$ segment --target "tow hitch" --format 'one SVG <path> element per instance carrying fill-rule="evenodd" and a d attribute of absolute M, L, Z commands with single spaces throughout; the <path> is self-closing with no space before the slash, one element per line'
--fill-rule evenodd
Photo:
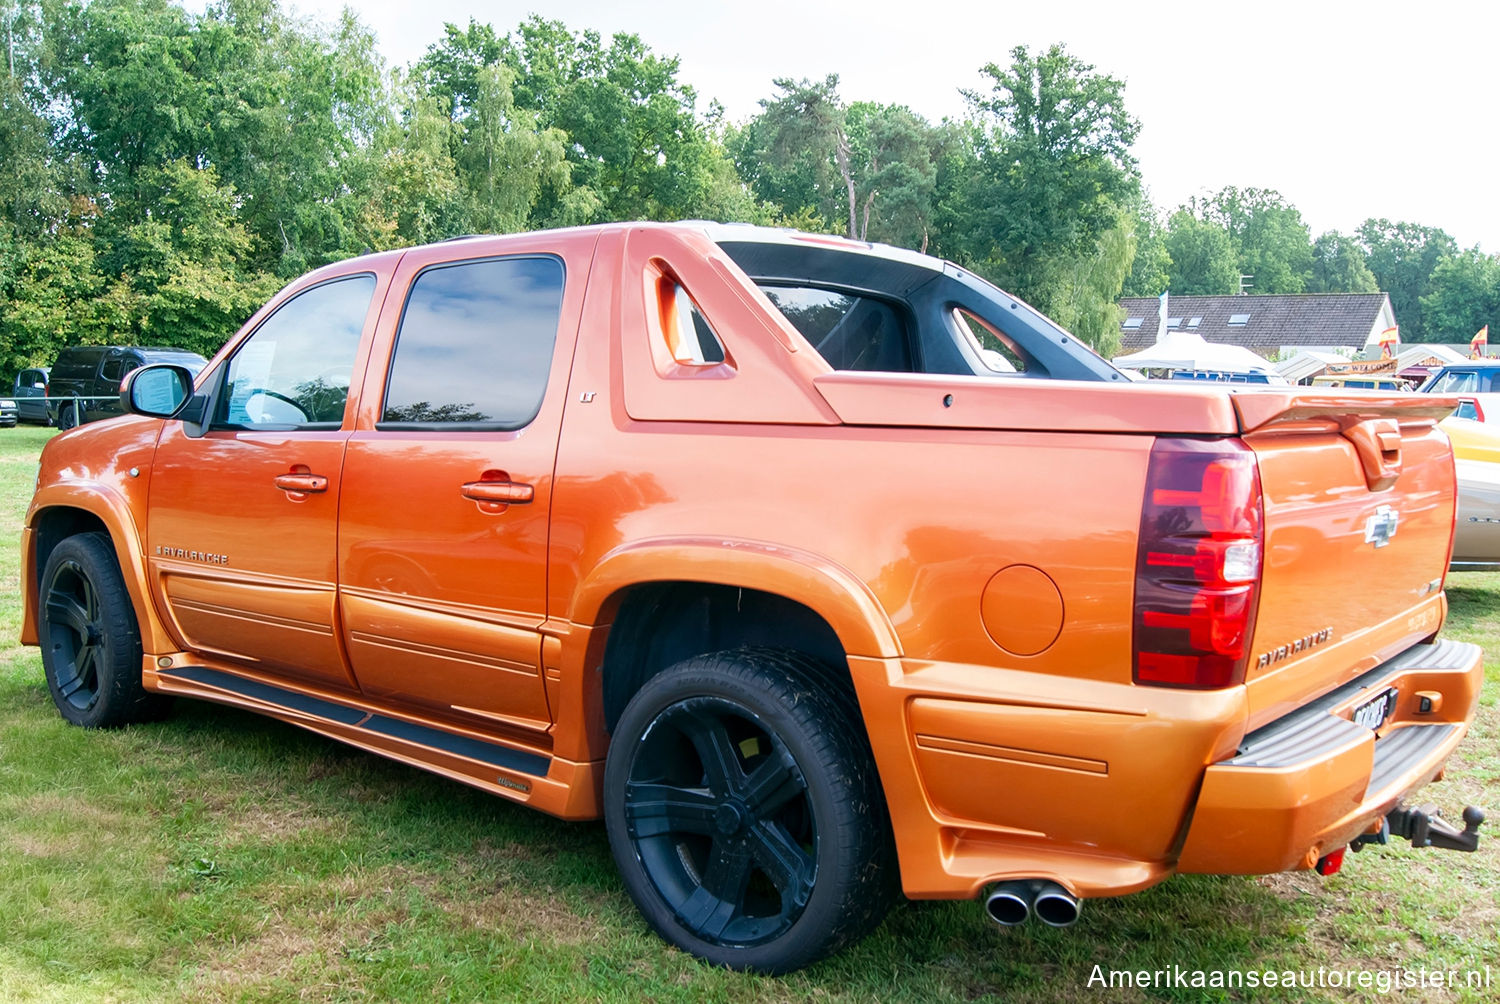
<path fill-rule="evenodd" d="M 1396 808 L 1386 815 L 1378 832 L 1359 836 L 1350 844 L 1351 850 L 1358 851 L 1366 844 L 1386 844 L 1392 836 L 1409 840 L 1413 847 L 1430 847 L 1469 852 L 1476 851 L 1479 840 L 1479 828 L 1485 819 L 1484 810 L 1472 805 L 1465 808 L 1462 814 L 1464 828 L 1461 832 L 1441 817 L 1435 805 L 1428 804 L 1413 808 Z"/>

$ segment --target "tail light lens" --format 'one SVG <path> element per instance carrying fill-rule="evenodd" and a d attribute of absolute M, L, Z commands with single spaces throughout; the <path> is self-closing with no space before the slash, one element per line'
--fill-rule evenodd
<path fill-rule="evenodd" d="M 1135 584 L 1134 629 L 1134 680 L 1140 684 L 1203 689 L 1221 688 L 1243 683 L 1257 608 L 1264 538 L 1262 493 L 1255 454 L 1238 440 L 1158 439 L 1151 453 L 1140 529 Z"/>

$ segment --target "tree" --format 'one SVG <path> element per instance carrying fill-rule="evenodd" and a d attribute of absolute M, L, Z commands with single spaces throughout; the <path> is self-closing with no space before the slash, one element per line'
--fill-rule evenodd
<path fill-rule="evenodd" d="M 451 23 L 444 23 L 444 38 L 430 46 L 413 67 L 413 72 L 428 93 L 446 97 L 452 122 L 459 123 L 467 116 L 479 97 L 482 71 L 501 65 L 510 41 L 497 33 L 491 24 L 478 24 L 472 17 L 464 30 Z"/>
<path fill-rule="evenodd" d="M 1130 149 L 1140 127 L 1124 108 L 1123 83 L 1070 56 L 1060 44 L 1034 56 L 1024 45 L 1013 49 L 1009 67 L 988 64 L 982 71 L 994 82 L 991 94 L 966 94 L 983 127 L 977 137 L 978 169 L 969 186 L 967 206 L 968 243 L 984 273 L 1054 316 L 1068 314 L 1088 324 L 1074 333 L 1098 346 L 1117 331 L 1118 298 L 1134 249 L 1133 224 L 1125 210 L 1138 197 L 1139 179 Z M 1121 266 L 1095 270 L 1089 262 L 1116 262 L 1121 248 L 1128 249 Z M 1096 308 L 1071 299 L 1070 290 L 1099 301 Z M 1068 278 L 1086 274 L 1094 280 L 1081 283 Z"/>
<path fill-rule="evenodd" d="M 536 213 L 547 222 L 582 222 L 625 219 L 675 219 L 702 215 L 705 206 L 723 203 L 724 157 L 697 114 L 695 91 L 677 80 L 678 59 L 655 54 L 634 34 L 618 33 L 606 45 L 595 31 L 575 34 L 561 23 L 533 17 L 522 24 L 501 59 L 512 72 L 515 107 L 536 111 L 538 128 L 561 130 L 566 136 L 572 189 L 547 192 Z M 590 219 L 571 218 L 584 203 L 594 208 Z"/>
<path fill-rule="evenodd" d="M 113 251 L 121 272 L 115 287 L 119 299 L 132 305 L 128 315 L 114 318 L 114 339 L 175 346 L 211 356 L 281 284 L 274 276 L 247 270 L 253 239 L 235 215 L 236 192 L 221 182 L 213 168 L 199 170 L 182 159 L 141 173 L 139 189 L 152 205 L 151 213 L 132 213 L 136 220 L 119 235 Z"/>
<path fill-rule="evenodd" d="M 1143 197 L 1137 201 L 1134 214 L 1135 252 L 1121 294 L 1125 297 L 1142 297 L 1155 296 L 1171 287 L 1172 258 L 1166 243 L 1166 229 L 1159 223 L 1154 207 Z"/>
<path fill-rule="evenodd" d="M 1087 341 L 1102 355 L 1109 357 L 1119 351 L 1122 314 L 1117 302 L 1138 246 L 1134 228 L 1137 222 L 1130 212 L 1122 208 L 1118 211 L 1116 224 L 1099 235 L 1092 254 L 1075 256 L 1059 264 L 1050 282 L 1046 299 L 1050 316 L 1061 325 Z"/>
<path fill-rule="evenodd" d="M 858 235 L 858 203 L 851 159 L 851 148 L 847 128 L 847 112 L 838 94 L 838 76 L 830 73 L 822 82 L 777 78 L 772 83 L 782 94 L 760 102 L 760 149 L 782 173 L 782 186 L 793 179 L 800 182 L 801 206 L 795 206 L 795 200 L 777 199 L 778 192 L 761 190 L 757 193 L 780 203 L 784 210 L 806 207 L 818 209 L 827 220 L 847 219 L 846 235 L 855 240 Z"/>
<path fill-rule="evenodd" d="M 569 187 L 570 167 L 565 154 L 566 136 L 561 130 L 539 128 L 536 113 L 516 109 L 512 93 L 513 72 L 495 64 L 479 69 L 463 124 L 457 161 L 459 180 L 466 192 L 468 228 L 476 232 L 507 233 L 526 229 L 544 187 L 563 192 Z"/>
<path fill-rule="evenodd" d="M 1231 186 L 1223 189 L 1204 203 L 1191 202 L 1188 208 L 1205 221 L 1221 226 L 1226 231 L 1240 274 L 1250 275 L 1254 293 L 1280 294 L 1303 292 L 1312 267 L 1312 251 L 1309 231 L 1298 211 L 1274 190 L 1253 188 L 1239 189 Z"/>
<path fill-rule="evenodd" d="M 1437 341 L 1442 333 L 1431 328 L 1425 316 L 1424 298 L 1434 291 L 1435 271 L 1440 261 L 1459 252 L 1455 239 L 1440 229 L 1410 223 L 1371 218 L 1362 223 L 1356 234 L 1367 252 L 1367 265 L 1375 278 L 1379 288 L 1389 293 L 1394 313 L 1406 341 Z"/>
<path fill-rule="evenodd" d="M 374 172 L 367 204 L 362 215 L 363 237 L 377 250 L 423 243 L 466 232 L 465 201 L 453 155 L 454 143 L 451 135 L 461 129 L 450 118 L 442 101 L 427 92 L 415 81 L 398 81 L 397 88 L 403 112 L 377 132 L 373 145 Z"/>
<path fill-rule="evenodd" d="M 1434 268 L 1430 283 L 1431 291 L 1421 298 L 1424 322 L 1423 341 L 1459 343 L 1468 341 L 1484 325 L 1494 325 L 1500 331 L 1500 257 L 1484 254 L 1476 247 L 1445 256 Z"/>
<path fill-rule="evenodd" d="M 1184 295 L 1227 295 L 1238 291 L 1240 274 L 1228 233 L 1221 225 L 1200 218 L 1184 206 L 1175 211 L 1169 221 L 1164 243 L 1170 258 L 1169 290 Z"/>
<path fill-rule="evenodd" d="M 1327 231 L 1313 243 L 1313 264 L 1307 286 L 1307 293 L 1365 293 L 1379 291 L 1376 279 L 1367 266 L 1364 248 L 1353 238 L 1335 231 Z"/>

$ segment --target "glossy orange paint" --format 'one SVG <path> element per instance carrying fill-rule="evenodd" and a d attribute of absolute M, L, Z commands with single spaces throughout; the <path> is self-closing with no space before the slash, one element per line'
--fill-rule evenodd
<path fill-rule="evenodd" d="M 241 334 L 298 291 L 328 278 L 367 272 L 378 279 L 341 428 L 318 432 L 185 434 L 180 423 L 135 418 L 86 426 L 52 441 L 29 517 L 23 575 L 35 584 L 37 527 L 64 508 L 91 512 L 113 535 L 144 633 L 148 687 L 248 707 L 570 819 L 597 816 L 608 739 L 601 689 L 607 640 L 624 597 L 644 583 L 705 583 L 770 593 L 804 604 L 831 627 L 846 655 L 896 833 L 904 889 L 912 897 L 969 897 L 1002 878 L 1049 878 L 1086 897 L 1135 892 L 1179 870 L 1283 870 L 1365 828 L 1401 794 L 1435 775 L 1472 717 L 1479 665 L 1400 674 L 1390 685 L 1436 692 L 1456 734 L 1389 788 L 1365 797 L 1371 752 L 1351 746 L 1286 776 L 1225 766 L 1245 736 L 1438 632 L 1445 611 L 1441 585 L 1455 497 L 1448 443 L 1434 428 L 1443 400 L 1301 392 L 833 371 L 716 244 L 692 226 L 626 225 L 453 242 L 334 265 L 287 287 Z M 1263 590 L 1253 652 L 1259 656 L 1329 627 L 1330 639 L 1251 666 L 1245 685 L 1200 692 L 1132 683 L 1134 581 L 1146 469 L 1156 435 L 1240 437 L 1257 456 L 1266 497 Z M 540 414 L 525 429 L 502 433 L 382 430 L 378 422 L 407 286 L 425 266 L 490 255 L 556 255 L 567 274 L 557 345 Z M 166 672 L 189 664 L 547 758 L 546 776 L 525 776 Z M 687 364 L 674 352 L 662 283 L 682 284 L 724 344 L 723 362 Z M 1359 540 L 1381 504 L 1400 508 L 1400 529 L 1385 548 Z M 277 487 L 287 474 L 327 478 L 321 492 Z M 35 642 L 35 586 L 27 589 L 26 640 Z M 209 382 L 240 341 L 233 339 L 202 375 Z M 1388 730 L 1422 723 L 1404 703 Z"/>

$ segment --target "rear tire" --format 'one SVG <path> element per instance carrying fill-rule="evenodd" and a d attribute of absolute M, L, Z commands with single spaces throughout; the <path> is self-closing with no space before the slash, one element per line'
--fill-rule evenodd
<path fill-rule="evenodd" d="M 59 410 L 57 422 L 57 426 L 60 431 L 67 431 L 79 425 L 75 406 L 71 404 L 67 404 L 62 406 Z"/>
<path fill-rule="evenodd" d="M 109 537 L 98 532 L 72 536 L 59 543 L 47 559 L 40 586 L 39 626 L 45 675 L 54 703 L 67 722 L 87 728 L 112 727 L 160 718 L 170 707 L 170 698 L 146 691 L 142 684 L 142 648 L 137 621 Z"/>
<path fill-rule="evenodd" d="M 614 733 L 606 765 L 604 811 L 612 850 L 626 886 L 644 917 L 663 938 L 703 960 L 734 969 L 776 974 L 801 968 L 854 942 L 878 925 L 894 897 L 894 850 L 882 792 L 854 697 L 828 667 L 797 652 L 744 649 L 688 659 L 651 678 L 629 702 Z"/>

